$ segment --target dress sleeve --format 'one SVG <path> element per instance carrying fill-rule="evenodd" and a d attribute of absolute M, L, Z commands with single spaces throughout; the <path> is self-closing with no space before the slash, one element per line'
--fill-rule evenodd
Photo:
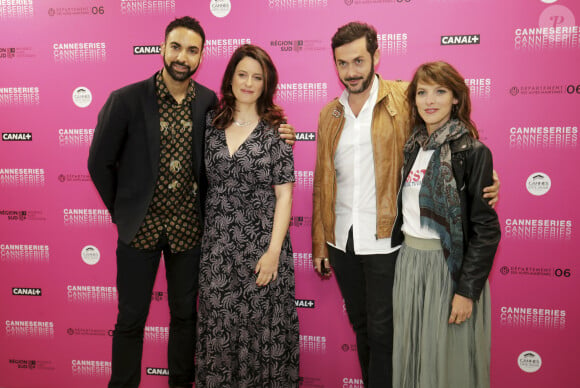
<path fill-rule="evenodd" d="M 274 132 L 271 138 L 270 156 L 271 160 L 271 167 L 272 185 L 280 185 L 286 183 L 295 181 L 294 168 L 294 161 L 292 147 L 285 142 L 278 134 L 277 128 L 269 129 Z"/>

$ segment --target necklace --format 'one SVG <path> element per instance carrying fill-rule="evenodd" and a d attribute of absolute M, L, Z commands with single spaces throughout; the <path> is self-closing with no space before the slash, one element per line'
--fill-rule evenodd
<path fill-rule="evenodd" d="M 242 127 L 247 126 L 258 121 L 259 120 L 249 121 L 244 121 L 240 122 L 234 119 L 233 121 L 236 126 Z"/>

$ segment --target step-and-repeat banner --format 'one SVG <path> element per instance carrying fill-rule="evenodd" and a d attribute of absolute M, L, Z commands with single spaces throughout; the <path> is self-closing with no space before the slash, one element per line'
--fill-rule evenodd
<path fill-rule="evenodd" d="M 298 131 L 298 143 L 294 146 L 296 178 L 291 226 L 296 274 L 296 301 L 300 318 L 301 386 L 363 388 L 357 361 L 355 341 L 335 279 L 322 280 L 314 273 L 311 262 L 311 204 L 318 113 L 322 106 L 342 92 L 333 63 L 330 39 L 339 26 L 356 19 L 377 27 L 381 60 L 377 70 L 384 78 L 409 80 L 419 63 L 442 59 L 458 67 L 471 91 L 475 121 L 485 143 L 491 148 L 501 180 L 501 197 L 498 207 L 503 236 L 491 276 L 493 316 L 492 343 L 492 387 L 578 387 L 580 317 L 577 298 L 580 294 L 578 177 L 574 171 L 579 164 L 578 141 L 580 94 L 580 2 L 574 0 L 53 0 L 0 0 L 0 323 L 0 388 L 104 387 L 110 373 L 111 336 L 116 314 L 115 261 L 116 231 L 88 176 L 86 162 L 98 112 L 111 90 L 148 77 L 162 66 L 159 48 L 167 24 L 176 17 L 191 15 L 202 21 L 207 37 L 203 63 L 195 76 L 199 82 L 217 91 L 228 58 L 240 44 L 255 43 L 270 52 L 281 76 L 276 98 Z M 142 387 L 164 387 L 167 383 L 168 306 L 164 270 L 160 268 L 145 333 Z"/>

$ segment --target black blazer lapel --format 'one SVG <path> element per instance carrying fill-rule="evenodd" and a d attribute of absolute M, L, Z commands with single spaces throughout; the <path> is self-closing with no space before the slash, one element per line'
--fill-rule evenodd
<path fill-rule="evenodd" d="M 145 120 L 145 134 L 147 138 L 150 166 L 155 176 L 157 176 L 159 164 L 160 150 L 160 125 L 159 108 L 157 102 L 157 96 L 155 88 L 155 74 L 148 82 L 146 93 L 138 98 L 140 98 Z"/>

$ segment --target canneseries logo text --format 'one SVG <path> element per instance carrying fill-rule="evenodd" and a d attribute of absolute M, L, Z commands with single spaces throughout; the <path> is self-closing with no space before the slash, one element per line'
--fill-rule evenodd
<path fill-rule="evenodd" d="M 341 381 L 342 383 L 341 388 L 364 388 L 364 383 L 362 378 L 344 377 L 343 377 Z"/>
<path fill-rule="evenodd" d="M 405 4 L 409 4 L 413 2 L 413 0 L 344 0 L 344 3 L 349 6 L 354 5 L 361 5 L 383 3 L 389 3 L 402 5 Z"/>
<path fill-rule="evenodd" d="M 313 189 L 314 171 L 308 170 L 302 171 L 304 170 L 296 170 L 295 173 L 295 184 L 298 189 L 303 190 L 309 190 Z"/>
<path fill-rule="evenodd" d="M 111 374 L 111 361 L 91 360 L 71 360 L 71 371 L 73 376 L 79 376 L 102 377 L 109 377 Z"/>
<path fill-rule="evenodd" d="M 67 285 L 66 290 L 67 298 L 69 303 L 113 303 L 117 301 L 117 291 L 116 287 L 108 286 L 77 285 Z"/>
<path fill-rule="evenodd" d="M 328 6 L 328 0 L 267 0 L 268 7 L 274 9 L 281 9 L 279 10 L 298 8 L 323 8 Z"/>
<path fill-rule="evenodd" d="M 169 332 L 169 327 L 146 326 L 144 333 L 144 340 L 151 343 L 164 342 L 168 342 Z"/>
<path fill-rule="evenodd" d="M 50 321 L 23 321 L 5 320 L 5 331 L 7 336 L 30 337 L 54 337 L 54 322 Z"/>
<path fill-rule="evenodd" d="M 301 334 L 299 339 L 300 345 L 300 352 L 317 353 L 326 353 L 327 347 L 327 341 L 326 337 L 322 336 L 303 335 Z"/>
<path fill-rule="evenodd" d="M 399 32 L 395 33 L 383 33 L 377 34 L 377 41 L 379 50 L 384 54 L 393 55 L 403 55 L 407 54 L 408 42 L 408 34 L 405 32 Z"/>
<path fill-rule="evenodd" d="M 501 306 L 499 314 L 500 322 L 502 326 L 510 327 L 525 328 L 550 329 L 566 329 L 567 310 L 532 307 L 527 307 Z"/>
<path fill-rule="evenodd" d="M 65 147 L 68 146 L 90 146 L 94 135 L 94 128 L 59 128 L 57 132 L 58 134 L 58 140 L 59 146 Z M 82 105 L 86 105 L 85 101 Z M 74 96 L 73 99 L 74 102 Z"/>
<path fill-rule="evenodd" d="M 523 125 L 510 127 L 509 132 L 509 143 L 510 147 L 515 148 L 531 149 L 540 148 L 576 148 L 578 139 L 578 125 L 564 125 L 549 125 L 527 126 Z"/>
<path fill-rule="evenodd" d="M 29 87 L 0 87 L 0 105 L 34 105 L 40 103 L 40 97 L 39 88 L 35 86 Z"/>
<path fill-rule="evenodd" d="M 570 240 L 572 236 L 573 225 L 572 220 L 558 219 L 532 219 L 510 218 L 506 218 L 504 226 L 503 235 L 505 238 L 523 240 Z"/>
<path fill-rule="evenodd" d="M 313 270 L 312 253 L 302 252 L 294 252 L 293 255 L 294 263 L 294 267 L 296 271 L 307 272 Z"/>
<path fill-rule="evenodd" d="M 52 46 L 54 62 L 58 63 L 82 63 L 105 62 L 107 55 L 106 42 L 63 42 L 61 43 L 53 43 Z"/>
<path fill-rule="evenodd" d="M 542 361 L 540 355 L 533 351 L 530 350 L 522 352 L 518 357 L 517 360 L 518 365 L 522 371 L 529 373 L 533 373 L 538 371 L 542 365 Z"/>
<path fill-rule="evenodd" d="M 328 95 L 328 84 L 325 82 L 296 82 L 292 83 L 279 83 L 276 93 L 276 99 L 281 102 L 300 103 L 306 103 L 323 102 L 327 101 Z"/>
<path fill-rule="evenodd" d="M 44 186 L 45 182 L 45 170 L 42 168 L 0 168 L 0 186 Z"/>
<path fill-rule="evenodd" d="M 220 57 L 229 58 L 234 51 L 239 47 L 243 45 L 252 43 L 250 38 L 244 37 L 240 37 L 238 38 L 214 39 L 210 39 L 206 40 L 203 53 L 205 58 L 212 57 Z"/>
<path fill-rule="evenodd" d="M 6 244 L 2 243 L 0 246 L 0 258 L 1 262 L 6 263 L 48 263 L 49 261 L 50 254 L 48 245 L 24 244 Z"/>
<path fill-rule="evenodd" d="M 469 78 L 464 80 L 470 91 L 470 95 L 475 98 L 490 98 L 492 91 L 492 78 Z"/>
<path fill-rule="evenodd" d="M 63 217 L 64 225 L 71 226 L 96 225 L 107 225 L 112 223 L 111 214 L 105 209 L 63 209 Z"/>
<path fill-rule="evenodd" d="M 34 4 L 33 0 L 2 0 L 0 3 L 0 20 L 14 18 L 28 18 L 34 16 Z"/>
<path fill-rule="evenodd" d="M 176 0 L 120 0 L 120 10 L 122 15 L 129 16 L 145 15 L 152 16 L 160 15 L 159 16 L 171 15 L 175 13 Z"/>

